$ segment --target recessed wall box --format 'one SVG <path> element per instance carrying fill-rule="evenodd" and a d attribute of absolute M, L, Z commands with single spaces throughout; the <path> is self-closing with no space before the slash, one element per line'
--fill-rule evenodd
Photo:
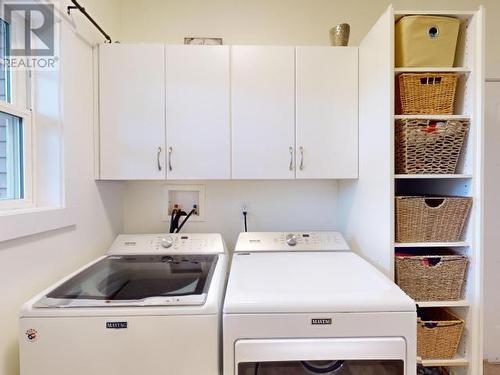
<path fill-rule="evenodd" d="M 166 185 L 164 188 L 164 199 L 162 219 L 165 221 L 170 221 L 172 210 L 177 207 L 188 213 L 194 208 L 197 208 L 194 214 L 190 217 L 189 221 L 205 221 L 205 187 L 202 185 Z"/>

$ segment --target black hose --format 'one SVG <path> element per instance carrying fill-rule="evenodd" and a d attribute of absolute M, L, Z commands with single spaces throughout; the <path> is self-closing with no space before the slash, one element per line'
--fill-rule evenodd
<path fill-rule="evenodd" d="M 247 211 L 243 211 L 244 221 L 244 231 L 247 232 L 248 232 L 247 221 Z"/>
<path fill-rule="evenodd" d="M 188 220 L 192 214 L 196 211 L 196 208 L 193 208 L 182 222 L 178 228 L 177 229 L 176 233 L 179 233 L 182 228 Z"/>
<path fill-rule="evenodd" d="M 177 211 L 177 209 L 173 209 L 171 213 L 170 226 L 169 233 L 174 233 L 175 228 L 174 227 L 174 222 Z"/>
<path fill-rule="evenodd" d="M 178 209 L 174 218 L 173 223 L 172 232 L 170 233 L 175 233 L 179 226 L 179 221 L 181 217 L 186 215 L 186 213 L 180 209 Z"/>

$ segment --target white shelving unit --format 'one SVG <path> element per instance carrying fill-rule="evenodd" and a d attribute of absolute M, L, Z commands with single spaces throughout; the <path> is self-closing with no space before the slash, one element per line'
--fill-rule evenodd
<path fill-rule="evenodd" d="M 471 243 L 464 241 L 459 241 L 457 242 L 425 242 L 403 243 L 396 243 L 394 244 L 394 248 L 439 248 L 448 247 L 446 248 L 455 247 L 469 247 Z"/>
<path fill-rule="evenodd" d="M 470 73 L 471 69 L 467 67 L 441 67 L 443 68 L 437 67 L 395 67 L 395 74 L 406 73 L 420 73 L 424 72 L 424 73 L 428 72 L 435 73 L 445 72 L 464 73 Z"/>
<path fill-rule="evenodd" d="M 417 301 L 417 305 L 422 308 L 437 307 L 469 307 L 470 305 L 468 301 L 466 300 L 454 300 L 452 301 Z"/>
<path fill-rule="evenodd" d="M 464 367 L 469 365 L 469 360 L 463 357 L 456 357 L 452 359 L 439 359 L 425 360 L 419 359 L 416 361 L 426 367 Z"/>
<path fill-rule="evenodd" d="M 395 179 L 471 179 L 473 176 L 469 174 L 423 174 L 413 175 L 397 174 L 396 176 L 395 174 Z"/>
<path fill-rule="evenodd" d="M 399 248 L 429 248 L 429 254 L 436 248 L 453 248 L 468 255 L 470 262 L 463 299 L 458 301 L 442 301 L 418 302 L 419 308 L 437 307 L 450 308 L 467 322 L 458 355 L 455 359 L 431 360 L 420 360 L 423 366 L 437 366 L 448 367 L 455 374 L 480 374 L 482 362 L 478 348 L 481 347 L 480 305 L 481 265 L 481 195 L 482 167 L 481 163 L 482 105 L 483 67 L 481 35 L 482 31 L 482 11 L 475 12 L 446 12 L 445 15 L 460 18 L 461 24 L 454 68 L 394 68 L 395 75 L 405 72 L 453 72 L 460 73 L 455 105 L 456 114 L 448 116 L 439 116 L 428 115 L 423 118 L 438 120 L 443 120 L 467 118 L 470 123 L 468 140 L 463 151 L 464 157 L 459 166 L 459 172 L 455 175 L 420 175 L 416 176 L 404 175 L 394 175 L 394 197 L 400 193 L 404 195 L 406 189 L 411 189 L 413 193 L 420 190 L 422 195 L 437 191 L 445 194 L 454 195 L 461 191 L 455 187 L 459 184 L 468 186 L 460 192 L 474 198 L 474 208 L 471 213 L 468 231 L 463 241 L 452 243 L 420 243 L 394 244 L 394 252 Z M 394 15 L 394 24 L 402 16 L 416 14 L 434 14 L 435 12 L 396 11 Z M 394 114 L 394 119 L 421 118 L 423 116 L 402 116 Z M 430 190 L 430 185 L 415 180 L 429 179 L 434 186 Z M 402 179 L 406 179 L 405 184 L 397 183 Z"/>
<path fill-rule="evenodd" d="M 469 119 L 469 115 L 395 115 L 394 117 L 396 120 L 401 119 L 425 119 L 440 120 L 444 121 L 448 120 L 452 120 L 457 119 L 455 120 L 464 119 Z"/>
<path fill-rule="evenodd" d="M 482 163 L 483 141 L 484 42 L 483 35 L 484 13 L 482 8 L 476 11 L 395 11 L 390 6 L 360 44 L 359 131 L 359 179 L 355 181 L 344 181 L 339 183 L 339 193 L 346 212 L 344 232 L 355 250 L 393 279 L 395 275 L 394 253 L 402 248 L 404 252 L 419 251 L 426 247 L 431 252 L 444 247 L 468 256 L 469 264 L 462 300 L 454 301 L 434 301 L 417 303 L 421 308 L 438 307 L 448 308 L 465 320 L 464 332 L 456 358 L 439 360 L 420 360 L 421 365 L 447 367 L 453 375 L 477 375 L 482 374 L 482 214 L 483 207 L 482 196 L 483 167 Z M 437 120 L 468 119 L 471 124 L 456 174 L 444 175 L 395 175 L 395 120 L 416 118 Z M 413 243 L 395 243 L 395 196 L 400 195 L 422 195 L 426 194 L 471 196 L 474 201 L 466 233 L 459 242 Z M 394 67 L 395 21 L 406 15 L 444 15 L 459 18 L 461 23 L 454 68 L 398 68 Z M 455 104 L 455 113 L 451 115 L 398 115 L 395 111 L 395 83 L 398 74 L 404 72 L 456 72 L 460 74 Z"/>

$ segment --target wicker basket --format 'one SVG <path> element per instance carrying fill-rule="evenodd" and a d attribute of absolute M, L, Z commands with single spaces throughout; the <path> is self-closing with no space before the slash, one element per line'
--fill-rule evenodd
<path fill-rule="evenodd" d="M 436 301 L 457 300 L 461 298 L 462 287 L 464 282 L 467 265 L 467 257 L 459 255 L 431 255 L 427 256 L 401 255 L 396 255 L 396 283 L 412 298 L 417 301 Z"/>
<path fill-rule="evenodd" d="M 418 365 L 417 368 L 417 375 L 449 375 L 449 373 L 447 369 L 442 367 L 423 367 L 422 365 Z"/>
<path fill-rule="evenodd" d="M 454 111 L 455 94 L 459 75 L 455 73 L 403 73 L 398 76 L 397 83 L 397 110 L 399 114 L 442 114 L 451 115 Z"/>
<path fill-rule="evenodd" d="M 445 242 L 460 241 L 472 204 L 472 198 L 468 197 L 429 197 L 407 196 L 396 197 L 396 241 L 401 243 L 408 242 L 431 242 L 435 241 Z"/>
<path fill-rule="evenodd" d="M 423 359 L 451 359 L 456 355 L 458 346 L 460 341 L 464 325 L 464 321 L 446 309 L 434 308 L 429 309 L 420 310 L 417 322 L 417 354 Z"/>
<path fill-rule="evenodd" d="M 415 119 L 410 120 L 399 120 L 396 124 L 395 140 L 396 144 L 396 173 L 401 174 L 452 174 L 456 172 L 457 165 L 469 126 L 469 120 L 449 120 L 445 122 L 438 122 L 429 120 Z"/>

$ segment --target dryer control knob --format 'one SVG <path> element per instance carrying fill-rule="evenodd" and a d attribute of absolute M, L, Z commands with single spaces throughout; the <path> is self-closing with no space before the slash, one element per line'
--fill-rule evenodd
<path fill-rule="evenodd" d="M 287 234 L 286 237 L 286 243 L 290 246 L 295 246 L 297 243 L 297 238 L 295 234 Z"/>
<path fill-rule="evenodd" d="M 171 236 L 166 236 L 168 237 L 163 237 L 161 240 L 161 246 L 164 248 L 170 248 L 173 244 L 173 240 Z"/>

